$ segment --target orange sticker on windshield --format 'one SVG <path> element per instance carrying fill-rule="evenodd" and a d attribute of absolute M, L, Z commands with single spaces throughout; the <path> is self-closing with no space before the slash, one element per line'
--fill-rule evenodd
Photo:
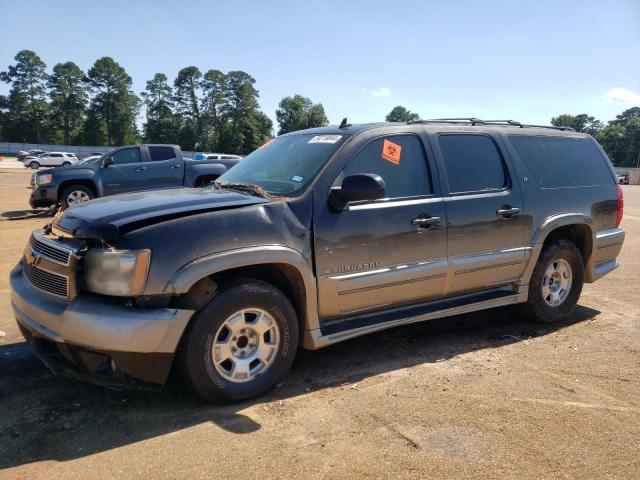
<path fill-rule="evenodd" d="M 382 154 L 382 158 L 396 165 L 400 165 L 401 151 L 402 147 L 401 146 L 390 141 L 385 139 L 383 145 Z"/>

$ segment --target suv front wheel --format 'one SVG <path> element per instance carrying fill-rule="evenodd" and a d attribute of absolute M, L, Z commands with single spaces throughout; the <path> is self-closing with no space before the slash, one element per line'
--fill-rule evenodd
<path fill-rule="evenodd" d="M 526 316 L 535 321 L 543 323 L 553 323 L 565 320 L 573 312 L 581 293 L 584 280 L 584 268 L 582 255 L 573 242 L 564 239 L 560 239 L 544 248 L 539 258 L 530 281 L 528 301 L 523 305 L 523 310 Z"/>
<path fill-rule="evenodd" d="M 199 395 L 206 400 L 223 403 L 251 398 L 262 394 L 275 386 L 289 370 L 295 356 L 298 344 L 298 323 L 295 311 L 291 303 L 283 293 L 268 283 L 256 280 L 245 280 L 219 294 L 194 317 L 182 341 L 178 354 L 178 363 L 183 379 Z"/>

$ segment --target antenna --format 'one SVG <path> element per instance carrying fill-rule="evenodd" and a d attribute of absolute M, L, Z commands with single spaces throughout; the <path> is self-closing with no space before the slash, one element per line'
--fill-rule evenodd
<path fill-rule="evenodd" d="M 352 125 L 348 123 L 347 118 L 348 117 L 344 117 L 341 122 L 339 126 L 340 129 L 345 129 L 351 126 Z"/>

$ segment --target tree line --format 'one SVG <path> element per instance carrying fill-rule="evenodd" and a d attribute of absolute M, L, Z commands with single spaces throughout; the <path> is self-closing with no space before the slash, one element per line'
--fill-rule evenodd
<path fill-rule="evenodd" d="M 551 126 L 569 127 L 578 132 L 588 133 L 597 139 L 604 149 L 614 165 L 620 167 L 640 167 L 640 107 L 633 107 L 624 111 L 614 119 L 605 123 L 587 114 L 572 115 L 568 114 L 562 114 L 556 117 L 551 117 Z M 386 121 L 393 122 L 404 122 L 418 120 L 420 116 L 402 106 L 395 106 L 386 117 Z"/>
<path fill-rule="evenodd" d="M 242 154 L 249 153 L 273 136 L 273 121 L 259 108 L 259 95 L 253 76 L 243 71 L 222 72 L 213 68 L 203 73 L 197 66 L 185 67 L 178 72 L 172 85 L 165 73 L 156 73 L 139 95 L 132 90 L 132 77 L 111 57 L 100 57 L 86 73 L 73 62 L 57 63 L 49 74 L 46 65 L 34 51 L 22 50 L 14 57 L 15 63 L 0 73 L 0 80 L 10 85 L 9 95 L 0 95 L 0 140 L 11 142 L 114 146 L 141 142 L 179 144 L 184 150 L 217 151 Z M 299 129 L 328 125 L 324 107 L 301 95 L 282 98 L 276 113 L 280 134 Z M 143 108 L 145 121 L 140 131 L 136 121 Z"/>

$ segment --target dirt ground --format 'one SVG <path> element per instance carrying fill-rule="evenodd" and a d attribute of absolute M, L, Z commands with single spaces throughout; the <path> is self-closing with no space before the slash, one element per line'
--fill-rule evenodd
<path fill-rule="evenodd" d="M 256 400 L 223 407 L 202 403 L 176 381 L 159 393 L 115 392 L 52 376 L 27 349 L 10 311 L 8 272 L 18 260 L 31 230 L 45 223 L 45 219 L 0 221 L 0 330 L 7 334 L 0 338 L 0 478 L 304 478 L 456 478 L 640 478 L 640 301 L 638 296 L 640 265 L 640 186 L 624 186 L 627 239 L 621 256 L 622 266 L 599 283 L 586 285 L 577 312 L 569 322 L 552 326 L 527 325 L 511 310 L 496 310 L 391 330 L 313 352 L 300 352 L 289 376 L 274 392 Z M 29 171 L 0 171 L 0 212 L 27 210 Z"/>

